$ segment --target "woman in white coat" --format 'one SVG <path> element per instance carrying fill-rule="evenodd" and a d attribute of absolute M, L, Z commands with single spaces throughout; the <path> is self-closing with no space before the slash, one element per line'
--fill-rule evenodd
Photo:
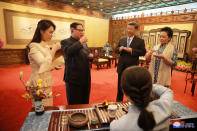
<path fill-rule="evenodd" d="M 49 42 L 52 38 L 53 32 L 54 32 L 56 27 L 52 21 L 48 20 L 40 20 L 38 23 L 35 33 L 32 40 L 27 46 L 28 50 L 29 50 L 28 55 L 31 67 L 31 75 L 29 80 L 30 84 L 30 86 L 37 86 L 37 83 L 38 79 L 42 79 L 42 84 L 46 93 L 48 93 L 52 92 L 52 88 L 53 80 L 52 76 L 51 71 L 52 60 L 56 51 L 57 47 L 57 44 L 54 44 L 52 49 L 51 51 L 48 45 Z M 53 98 L 48 98 L 50 99 L 44 99 L 43 102 L 45 106 L 52 106 L 53 104 Z"/>

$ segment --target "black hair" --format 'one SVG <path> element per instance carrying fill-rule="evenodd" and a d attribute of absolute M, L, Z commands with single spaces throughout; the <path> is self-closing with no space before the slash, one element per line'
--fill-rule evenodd
<path fill-rule="evenodd" d="M 46 30 L 50 27 L 52 26 L 54 29 L 55 31 L 56 27 L 55 25 L 52 21 L 48 20 L 40 20 L 37 25 L 37 27 L 34 34 L 33 39 L 32 38 L 31 42 L 36 42 L 40 43 L 41 41 L 41 35 L 40 30 L 46 31 L 44 30 Z"/>
<path fill-rule="evenodd" d="M 169 38 L 172 38 L 173 34 L 173 30 L 169 27 L 165 27 L 160 30 L 162 32 L 166 32 Z"/>
<path fill-rule="evenodd" d="M 46 30 L 52 26 L 54 29 L 55 31 L 56 27 L 55 25 L 52 21 L 48 20 L 43 19 L 45 20 L 40 20 L 37 25 L 37 27 L 35 31 L 35 32 L 31 41 L 27 46 L 28 52 L 29 50 L 29 44 L 33 42 L 35 42 L 40 43 L 41 41 L 41 35 L 40 30 L 46 31 Z"/>
<path fill-rule="evenodd" d="M 127 25 L 131 25 L 135 27 L 136 30 L 137 28 L 138 30 L 139 26 L 138 24 L 134 22 L 131 22 Z"/>
<path fill-rule="evenodd" d="M 152 78 L 151 75 L 148 70 L 142 67 L 133 66 L 124 70 L 124 71 L 121 78 L 121 86 L 124 92 L 134 103 L 140 110 L 141 111 L 138 119 L 138 123 L 139 127 L 146 131 L 153 129 L 156 124 L 155 120 L 153 116 L 152 112 L 147 111 L 146 108 L 151 101 L 152 82 Z"/>
<path fill-rule="evenodd" d="M 70 23 L 70 28 L 72 28 L 76 29 L 78 25 L 84 26 L 80 23 L 76 22 L 75 22 L 71 24 Z"/>

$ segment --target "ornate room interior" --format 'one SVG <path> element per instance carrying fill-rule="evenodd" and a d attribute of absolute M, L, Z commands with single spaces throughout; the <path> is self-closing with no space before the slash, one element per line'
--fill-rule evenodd
<path fill-rule="evenodd" d="M 109 130 L 110 121 L 108 117 L 99 118 L 105 115 L 107 109 L 101 109 L 98 105 L 102 103 L 105 107 L 105 104 L 115 103 L 122 109 L 127 111 L 120 111 L 116 120 L 127 113 L 130 104 L 125 95 L 122 103 L 116 103 L 116 98 L 118 83 L 118 75 L 117 70 L 121 56 L 117 52 L 117 47 L 120 43 L 121 38 L 127 37 L 127 27 L 129 23 L 134 22 L 139 25 L 136 36 L 144 40 L 146 54 L 137 58 L 139 61 L 138 65 L 148 70 L 151 64 L 147 59 L 147 55 L 152 51 L 155 46 L 161 44 L 160 39 L 161 29 L 165 27 L 169 27 L 173 30 L 173 35 L 169 44 L 173 45 L 177 51 L 176 59 L 177 63 L 175 66 L 171 66 L 171 85 L 167 87 L 174 92 L 174 98 L 173 102 L 174 106 L 171 118 L 170 130 L 173 130 L 173 120 L 185 120 L 185 123 L 193 123 L 197 126 L 195 122 L 197 118 L 197 91 L 195 90 L 197 78 L 196 76 L 197 50 L 197 35 L 197 0 L 0 0 L 0 72 L 1 76 L 0 97 L 0 130 L 4 131 L 49 130 L 55 130 L 54 124 L 57 118 L 59 123 L 62 118 L 61 113 L 66 110 L 71 111 L 70 114 L 77 109 L 83 111 L 83 107 L 86 115 L 90 112 L 89 120 L 87 126 L 80 129 L 96 130 Z M 71 36 L 70 24 L 74 22 L 82 23 L 84 29 L 84 33 L 88 40 L 86 43 L 90 52 L 94 56 L 90 62 L 91 86 L 89 104 L 83 105 L 69 105 L 66 99 L 68 95 L 66 91 L 64 78 L 65 76 L 64 71 L 66 63 L 65 52 L 59 49 L 54 56 L 51 66 L 51 70 L 54 82 L 52 88 L 53 105 L 45 108 L 45 112 L 42 118 L 37 119 L 34 115 L 35 110 L 30 95 L 30 100 L 26 100 L 27 96 L 25 96 L 27 85 L 21 82 L 21 72 L 22 72 L 25 83 L 28 81 L 31 74 L 31 63 L 28 57 L 28 50 L 27 45 L 30 44 L 38 23 L 41 19 L 47 19 L 53 21 L 56 26 L 56 29 L 53 34 L 52 39 L 48 44 L 50 51 L 54 45 Z M 92 124 L 91 112 L 94 117 L 98 116 L 100 123 Z M 70 130 L 76 130 L 67 123 L 68 127 L 64 129 L 61 126 L 55 125 L 65 131 Z M 183 115 L 192 117 L 192 120 L 182 119 Z M 53 111 L 61 111 L 56 114 Z M 108 126 L 104 126 L 107 122 Z M 57 99 L 55 94 L 58 94 Z M 80 64 L 75 66 L 81 66 Z"/>

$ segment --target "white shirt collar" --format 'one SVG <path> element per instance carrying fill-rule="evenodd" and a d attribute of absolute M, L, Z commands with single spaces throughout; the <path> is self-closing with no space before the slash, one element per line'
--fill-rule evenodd
<path fill-rule="evenodd" d="M 130 37 L 127 36 L 127 43 L 129 38 L 130 38 L 130 45 L 134 37 L 134 35 Z"/>
<path fill-rule="evenodd" d="M 134 35 L 130 37 L 127 36 L 127 40 L 129 37 L 132 41 L 134 37 Z"/>

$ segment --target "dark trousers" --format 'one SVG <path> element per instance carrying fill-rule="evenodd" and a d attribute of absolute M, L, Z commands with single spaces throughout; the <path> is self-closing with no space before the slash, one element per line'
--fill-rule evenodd
<path fill-rule="evenodd" d="M 70 83 L 66 82 L 66 92 L 68 105 L 84 104 L 89 104 L 90 88 L 91 87 L 87 84 L 81 84 L 81 85 L 74 83 Z"/>
<path fill-rule="evenodd" d="M 117 93 L 116 102 L 124 101 L 123 100 L 123 94 L 122 89 L 120 85 L 121 85 L 121 77 L 122 73 L 118 73 L 118 88 Z"/>

